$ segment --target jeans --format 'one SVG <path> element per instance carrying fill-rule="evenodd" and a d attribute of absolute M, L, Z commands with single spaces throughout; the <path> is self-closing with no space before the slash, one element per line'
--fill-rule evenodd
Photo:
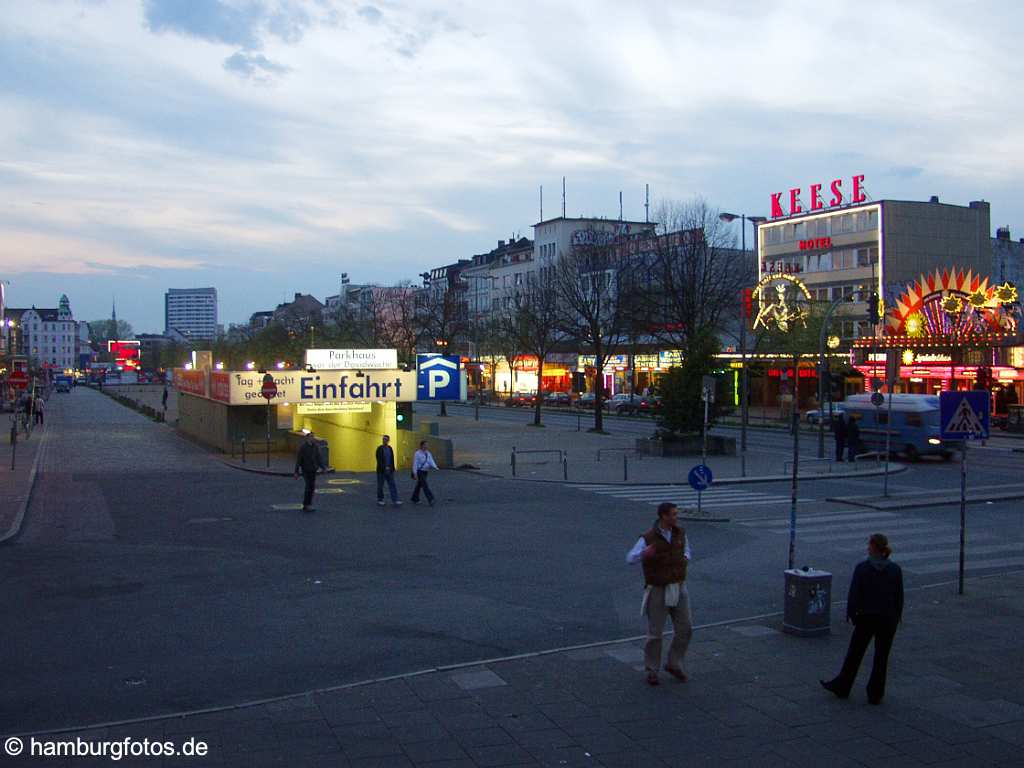
<path fill-rule="evenodd" d="M 413 502 L 418 502 L 421 488 L 429 503 L 433 503 L 434 495 L 429 487 L 427 479 L 429 473 L 425 470 L 416 471 L 416 476 L 417 482 L 411 498 Z"/>
<path fill-rule="evenodd" d="M 875 645 L 871 674 L 867 686 L 868 697 L 873 701 L 880 701 L 884 695 L 887 675 L 887 663 L 897 626 L 897 620 L 881 616 L 862 615 L 855 619 L 855 627 L 841 671 L 834 681 L 839 692 L 847 695 L 852 687 L 864 655 L 873 637 Z"/>
<path fill-rule="evenodd" d="M 305 482 L 305 487 L 303 501 L 303 508 L 312 506 L 312 501 L 315 489 L 316 477 L 316 472 L 310 473 L 303 473 L 303 478 Z"/>
<path fill-rule="evenodd" d="M 398 494 L 394 476 L 395 473 L 393 469 L 377 471 L 377 497 L 378 501 L 384 501 L 384 485 L 387 484 L 389 490 L 392 503 L 397 503 L 398 499 Z"/>

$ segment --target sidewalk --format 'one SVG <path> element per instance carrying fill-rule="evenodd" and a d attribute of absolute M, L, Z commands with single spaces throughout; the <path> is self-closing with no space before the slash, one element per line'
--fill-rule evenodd
<path fill-rule="evenodd" d="M 66 733 L 65 738 L 205 740 L 211 752 L 204 761 L 181 760 L 173 764 L 223 766 L 623 766 L 854 766 L 1019 766 L 1024 745 L 1024 652 L 1016 635 L 1024 620 L 1024 572 L 968 581 L 963 598 L 948 584 L 909 591 L 904 621 L 894 643 L 887 696 L 881 707 L 868 705 L 864 691 L 868 669 L 864 667 L 849 701 L 839 701 L 819 687 L 817 679 L 836 674 L 850 635 L 842 604 L 833 604 L 833 635 L 819 638 L 799 638 L 781 633 L 779 615 L 697 628 L 686 662 L 691 681 L 684 685 L 663 674 L 660 687 L 646 686 L 641 670 L 641 643 L 638 638 L 420 672 L 225 709 Z M 698 623 L 702 594 L 692 594 Z"/>
<path fill-rule="evenodd" d="M 843 503 L 878 510 L 893 510 L 935 506 L 945 504 L 959 503 L 961 493 L 957 490 L 925 495 L 920 493 L 910 494 L 891 494 L 887 496 L 848 496 L 828 497 L 826 501 Z M 968 487 L 965 500 L 970 503 L 1024 499 L 1024 484 L 1013 483 L 985 488 Z"/>
<path fill-rule="evenodd" d="M 19 432 L 16 446 L 13 447 L 14 470 L 11 469 L 12 457 L 12 446 L 9 439 L 10 420 L 6 418 L 3 422 L 5 430 L 0 441 L 0 543 L 14 537 L 20 529 L 35 479 L 38 460 L 46 437 L 46 425 L 35 427 L 27 439 L 24 433 Z"/>

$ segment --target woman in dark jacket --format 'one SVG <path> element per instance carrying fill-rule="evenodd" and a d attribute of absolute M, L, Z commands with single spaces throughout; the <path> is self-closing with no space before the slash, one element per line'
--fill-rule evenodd
<path fill-rule="evenodd" d="M 847 619 L 855 626 L 841 672 L 833 680 L 820 682 L 823 687 L 843 699 L 848 697 L 867 647 L 874 637 L 875 647 L 871 674 L 867 687 L 869 703 L 879 704 L 884 697 L 888 658 L 897 626 L 901 620 L 904 600 L 902 573 L 900 567 L 889 559 L 892 552 L 886 536 L 875 532 L 868 540 L 868 559 L 857 565 L 852 578 L 847 603 Z"/>

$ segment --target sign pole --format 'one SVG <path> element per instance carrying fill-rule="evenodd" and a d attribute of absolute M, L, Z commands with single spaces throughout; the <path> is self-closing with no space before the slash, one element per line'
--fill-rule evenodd
<path fill-rule="evenodd" d="M 892 412 L 892 384 L 890 380 L 886 426 L 885 466 L 883 485 L 883 497 L 888 497 L 889 466 L 890 462 L 892 426 L 891 418 Z"/>
<path fill-rule="evenodd" d="M 266 420 L 266 467 L 269 468 L 270 464 L 270 408 L 271 410 L 270 400 L 267 401 Z"/>
<path fill-rule="evenodd" d="M 797 504 L 798 474 L 799 442 L 799 426 L 798 422 L 799 416 L 798 410 L 794 408 L 792 417 L 794 425 L 793 456 L 793 467 L 791 483 L 791 498 L 788 565 L 789 570 L 794 569 L 795 557 L 796 518 Z"/>
<path fill-rule="evenodd" d="M 968 441 L 966 439 L 962 441 L 960 477 L 961 481 L 960 519 L 959 557 L 958 576 L 958 595 L 964 595 L 964 587 L 965 555 L 966 531 L 966 484 L 967 450 Z"/>

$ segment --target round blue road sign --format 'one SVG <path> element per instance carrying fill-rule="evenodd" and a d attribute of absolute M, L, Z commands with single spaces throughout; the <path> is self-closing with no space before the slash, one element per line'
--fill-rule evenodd
<path fill-rule="evenodd" d="M 691 469 L 688 475 L 688 482 L 694 490 L 701 491 L 707 490 L 711 485 L 713 480 L 713 476 L 712 472 L 708 466 L 702 464 L 696 466 Z"/>

